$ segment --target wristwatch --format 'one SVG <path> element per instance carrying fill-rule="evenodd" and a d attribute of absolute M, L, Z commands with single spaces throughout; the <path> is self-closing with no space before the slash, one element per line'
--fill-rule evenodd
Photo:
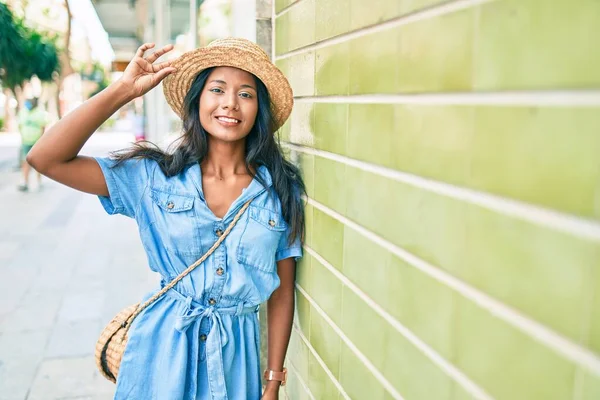
<path fill-rule="evenodd" d="M 285 386 L 287 378 L 287 369 L 283 367 L 283 371 L 279 372 L 271 370 L 268 369 L 264 371 L 264 379 L 268 381 L 279 381 L 281 382 L 281 386 Z"/>

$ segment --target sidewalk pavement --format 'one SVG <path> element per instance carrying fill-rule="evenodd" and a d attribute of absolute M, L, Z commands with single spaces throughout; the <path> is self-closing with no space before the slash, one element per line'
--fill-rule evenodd
<path fill-rule="evenodd" d="M 31 175 L 32 189 L 29 193 L 17 192 L 16 187 L 20 180 L 20 174 L 14 171 L 12 161 L 17 155 L 18 138 L 13 134 L 0 134 L 0 166 L 0 400 L 111 400 L 115 386 L 103 378 L 96 369 L 93 355 L 97 338 L 104 325 L 123 307 L 133 303 L 158 283 L 158 277 L 148 269 L 134 221 L 121 216 L 107 216 L 95 196 L 84 194 L 45 179 L 41 190 L 37 190 L 35 175 Z M 100 155 L 125 146 L 133 139 L 130 135 L 101 133 L 95 135 L 84 149 L 84 154 Z"/>

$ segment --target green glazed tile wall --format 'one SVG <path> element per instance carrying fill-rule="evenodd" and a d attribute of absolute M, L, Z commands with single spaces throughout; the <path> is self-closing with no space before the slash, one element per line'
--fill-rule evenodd
<path fill-rule="evenodd" d="M 284 9 L 288 7 L 297 1 L 299 0 L 274 0 L 275 2 L 275 12 L 278 13 L 282 11 Z"/>
<path fill-rule="evenodd" d="M 305 253 L 297 272 L 297 304 L 288 356 L 289 384 L 281 394 L 286 399 L 527 400 L 595 400 L 600 398 L 600 101 L 600 53 L 592 47 L 600 33 L 600 2 L 593 0 L 450 0 L 275 0 L 274 17 L 275 61 L 289 79 L 296 97 L 293 113 L 279 133 L 283 144 L 302 170 L 307 189 Z M 559 103 L 548 100 L 567 93 Z"/>
<path fill-rule="evenodd" d="M 490 3 L 481 7 L 477 24 L 478 38 L 474 47 L 476 56 L 475 67 L 474 87 L 481 90 L 512 89 L 522 88 L 533 89 L 565 89 L 599 87 L 600 82 L 600 52 L 594 50 L 593 40 L 600 32 L 600 19 L 599 4 L 592 0 L 554 0 L 550 2 L 531 0 L 505 0 Z"/>

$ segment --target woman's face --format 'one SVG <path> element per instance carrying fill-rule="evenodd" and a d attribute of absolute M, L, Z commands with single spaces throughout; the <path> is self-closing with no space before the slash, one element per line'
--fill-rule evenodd
<path fill-rule="evenodd" d="M 218 67 L 213 70 L 208 77 L 200 97 L 199 116 L 202 127 L 213 137 L 228 142 L 232 142 L 240 140 L 246 137 L 254 125 L 258 110 L 257 90 L 254 76 L 246 71 L 231 67 Z"/>

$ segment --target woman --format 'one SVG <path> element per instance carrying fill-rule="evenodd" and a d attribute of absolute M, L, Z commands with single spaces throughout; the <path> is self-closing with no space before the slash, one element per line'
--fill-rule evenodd
<path fill-rule="evenodd" d="M 261 399 L 278 399 L 279 386 L 286 379 L 283 366 L 293 318 L 295 261 L 301 256 L 304 218 L 301 196 L 305 189 L 297 168 L 284 159 L 273 135 L 288 117 L 292 106 L 292 92 L 287 80 L 257 45 L 242 39 L 224 39 L 187 53 L 174 61 L 153 65 L 158 58 L 172 49 L 169 45 L 144 58 L 144 52 L 155 45 L 142 44 L 120 79 L 65 117 L 44 135 L 27 156 L 27 160 L 44 175 L 79 190 L 98 195 L 107 213 L 135 217 L 151 269 L 161 274 L 164 287 L 205 253 L 218 239 L 244 204 L 251 201 L 250 205 L 222 243 L 208 259 L 135 319 L 130 330 L 117 381 L 115 400 L 260 399 L 261 395 L 257 306 L 268 299 L 268 365 L 265 376 L 269 379 Z M 85 142 L 104 121 L 126 103 L 154 88 L 165 77 L 164 90 L 168 103 L 183 120 L 183 134 L 173 152 L 165 153 L 156 147 L 139 143 L 108 158 L 91 158 L 77 155 Z"/>

